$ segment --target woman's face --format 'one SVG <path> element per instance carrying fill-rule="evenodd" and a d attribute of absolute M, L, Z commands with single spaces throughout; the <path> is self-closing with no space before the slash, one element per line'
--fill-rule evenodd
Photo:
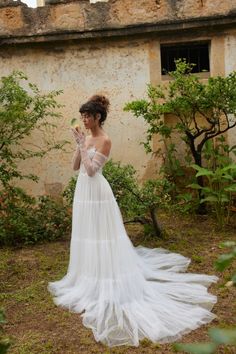
<path fill-rule="evenodd" d="M 87 112 L 85 112 L 81 114 L 81 119 L 83 122 L 86 129 L 92 129 L 97 126 L 99 125 L 99 114 L 98 114 L 94 117 L 91 113 Z"/>

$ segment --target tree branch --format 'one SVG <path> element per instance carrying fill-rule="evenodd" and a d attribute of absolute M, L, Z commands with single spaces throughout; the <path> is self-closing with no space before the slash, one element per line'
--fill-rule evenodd
<path fill-rule="evenodd" d="M 198 146 L 197 150 L 200 152 L 202 149 L 206 141 L 215 137 L 226 132 L 228 130 L 236 126 L 236 122 L 231 126 L 229 126 L 229 123 L 225 129 L 221 130 L 220 129 L 215 133 L 214 134 L 206 133 L 205 136 L 201 142 Z"/>

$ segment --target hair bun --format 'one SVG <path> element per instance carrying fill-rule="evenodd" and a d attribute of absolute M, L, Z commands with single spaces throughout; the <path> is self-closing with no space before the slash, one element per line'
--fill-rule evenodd
<path fill-rule="evenodd" d="M 110 103 L 108 98 L 107 98 L 103 95 L 94 95 L 88 100 L 94 102 L 95 102 L 99 104 L 108 112 Z"/>

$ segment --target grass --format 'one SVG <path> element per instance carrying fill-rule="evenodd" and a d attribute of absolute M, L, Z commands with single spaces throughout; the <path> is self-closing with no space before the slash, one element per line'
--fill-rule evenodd
<path fill-rule="evenodd" d="M 64 240 L 16 249 L 5 248 L 0 250 L 0 280 L 2 285 L 0 299 L 5 312 L 7 322 L 4 326 L 5 332 L 10 338 L 12 344 L 8 353 L 15 354 L 81 354 L 85 353 L 114 354 L 171 354 L 175 353 L 172 344 L 155 344 L 145 339 L 141 341 L 139 347 L 129 347 L 125 346 L 110 348 L 96 342 L 91 331 L 83 326 L 80 315 L 65 310 L 55 306 L 47 289 L 47 283 L 61 278 L 67 271 L 70 244 L 68 235 Z M 210 325 L 205 325 L 181 338 L 184 343 L 208 340 L 207 329 L 212 326 L 220 326 L 229 327 L 236 324 L 236 289 L 224 287 L 233 269 L 229 269 L 222 274 L 215 271 L 213 264 L 219 255 L 227 251 L 220 248 L 219 243 L 225 240 L 236 240 L 236 230 L 233 226 L 222 231 L 216 231 L 212 221 L 203 217 L 169 215 L 162 213 L 159 217 L 165 229 L 165 237 L 161 239 L 145 236 L 141 225 L 129 225 L 125 228 L 135 247 L 140 244 L 147 247 L 162 247 L 191 258 L 192 262 L 189 266 L 188 272 L 215 274 L 220 277 L 219 283 L 210 286 L 209 291 L 219 297 L 212 311 L 219 316 Z M 219 353 L 235 353 L 235 348 L 228 347 L 219 349 Z"/>

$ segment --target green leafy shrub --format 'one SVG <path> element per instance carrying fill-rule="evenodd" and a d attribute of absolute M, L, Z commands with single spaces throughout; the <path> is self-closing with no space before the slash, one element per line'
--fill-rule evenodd
<path fill-rule="evenodd" d="M 71 210 L 67 207 L 61 202 L 56 201 L 49 196 L 40 196 L 39 199 L 36 210 L 37 224 L 35 221 L 35 225 L 34 229 L 37 236 L 36 241 L 52 241 L 67 236 L 71 229 Z"/>
<path fill-rule="evenodd" d="M 68 205 L 71 207 L 73 202 L 74 193 L 76 184 L 77 178 L 78 177 L 74 176 L 72 177 L 71 177 L 68 184 L 64 190 L 62 194 L 62 195 L 65 199 L 66 200 Z"/>
<path fill-rule="evenodd" d="M 203 176 L 208 180 L 205 184 L 205 187 L 203 187 L 197 183 L 189 185 L 189 187 L 199 190 L 203 191 L 202 196 L 200 203 L 210 203 L 214 212 L 216 216 L 217 221 L 220 227 L 223 227 L 226 222 L 228 221 L 229 217 L 230 208 L 232 204 L 232 194 L 236 192 L 236 164 L 230 164 L 223 167 L 218 167 L 213 170 L 203 168 L 197 165 L 192 165 L 193 168 L 197 170 L 196 177 Z"/>
<path fill-rule="evenodd" d="M 10 339 L 4 335 L 4 331 L 3 326 L 6 322 L 5 314 L 3 308 L 0 308 L 0 354 L 6 354 L 11 344 L 10 341 Z"/>
<path fill-rule="evenodd" d="M 18 168 L 18 164 L 21 160 L 25 160 L 34 157 L 42 157 L 51 150 L 64 148 L 65 144 L 69 142 L 64 140 L 56 142 L 49 136 L 47 128 L 53 129 L 57 127 L 56 122 L 61 116 L 58 109 L 62 106 L 56 102 L 56 97 L 63 91 L 53 91 L 46 94 L 41 94 L 37 86 L 29 82 L 27 77 L 23 72 L 15 71 L 10 75 L 5 77 L 1 77 L 0 82 L 0 158 L 1 162 L 0 167 L 0 187 L 6 188 L 15 179 L 21 179 L 25 178 L 38 181 L 38 176 L 32 173 L 26 174 Z M 24 139 L 28 137 L 36 128 L 40 145 L 35 140 L 24 145 Z"/>
<path fill-rule="evenodd" d="M 149 216 L 151 220 L 152 229 L 148 233 L 153 235 L 160 236 L 162 235 L 163 231 L 157 219 L 157 215 L 158 209 L 163 209 L 168 208 L 169 204 L 171 200 L 171 191 L 173 188 L 173 184 L 169 180 L 164 177 L 160 179 L 155 179 L 145 181 L 143 185 L 139 187 L 139 199 L 138 197 L 140 212 L 141 216 L 146 217 L 144 216 Z"/>
<path fill-rule="evenodd" d="M 189 214 L 195 213 L 199 208 L 199 201 L 198 196 L 197 196 L 192 193 L 185 191 L 187 192 L 179 193 L 177 194 L 173 200 L 173 202 L 170 206 L 170 208 L 172 211 L 176 211 L 184 215 Z"/>
<path fill-rule="evenodd" d="M 215 267 L 217 270 L 222 272 L 223 271 L 232 264 L 236 259 L 236 242 L 234 241 L 224 241 L 226 242 L 222 242 L 220 245 L 221 248 L 227 248 L 232 249 L 228 253 L 220 255 L 216 261 L 215 263 Z M 236 286 L 236 269 L 232 275 L 230 282 L 229 281 L 226 285 L 230 286 L 232 285 Z"/>
<path fill-rule="evenodd" d="M 233 161 L 232 157 L 236 155 L 236 145 L 231 146 L 226 142 L 226 138 L 222 135 L 218 137 L 214 140 L 215 141 L 209 140 L 205 143 L 203 150 L 204 164 L 205 167 L 214 171 L 218 167 L 223 167 L 233 163 Z"/>
<path fill-rule="evenodd" d="M 136 172 L 133 166 L 129 164 L 123 165 L 119 162 L 114 162 L 111 158 L 104 167 L 103 172 L 104 176 L 108 181 L 113 191 L 115 197 L 124 217 L 127 218 L 132 218 L 140 214 L 140 207 L 138 201 L 138 196 L 139 190 L 136 178 Z"/>
<path fill-rule="evenodd" d="M 193 354 L 212 354 L 217 353 L 217 349 L 219 345 L 224 345 L 236 346 L 236 329 L 212 328 L 211 327 L 208 331 L 211 342 L 196 343 L 190 344 L 185 344 L 179 343 L 174 345 L 175 350 L 179 351 L 183 352 L 182 351 Z"/>
<path fill-rule="evenodd" d="M 24 244 L 33 244 L 38 242 L 55 240 L 67 234 L 70 228 L 71 219 L 71 215 L 68 209 L 62 204 L 60 204 L 48 196 L 42 196 L 37 199 L 26 194 L 21 188 L 14 187 L 10 187 L 4 191 L 0 191 L 0 245 L 5 246 L 16 246 Z"/>
<path fill-rule="evenodd" d="M 3 191 L 0 191 L 0 196 L 1 200 L 0 207 L 0 241 L 1 245 L 16 245 L 20 243 L 24 243 L 32 237 L 34 223 L 33 214 L 31 211 L 33 209 L 36 202 L 35 199 L 27 195 L 22 189 L 18 188 L 9 188 Z"/>

